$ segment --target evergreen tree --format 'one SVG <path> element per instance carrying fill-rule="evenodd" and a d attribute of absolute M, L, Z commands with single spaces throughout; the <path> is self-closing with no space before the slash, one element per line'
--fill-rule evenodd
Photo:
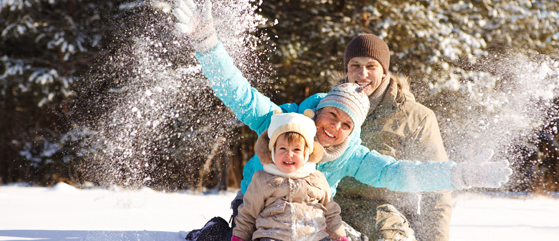
<path fill-rule="evenodd" d="M 114 1 L 34 0 L 0 1 L 0 29 L 1 33 L 0 44 L 0 99 L 2 122 L 0 126 L 0 177 L 3 182 L 38 180 L 48 183 L 59 177 L 67 177 L 70 170 L 67 163 L 73 163 L 70 157 L 62 154 L 66 141 L 64 135 L 73 125 L 69 118 L 72 112 L 70 103 L 76 92 L 74 87 L 78 82 L 84 80 L 81 76 L 101 52 L 103 34 L 113 29 L 102 24 L 117 10 Z"/>
<path fill-rule="evenodd" d="M 221 149 L 232 148 L 235 177 L 239 180 L 241 167 L 253 154 L 251 148 L 255 140 L 254 133 L 240 125 L 209 89 L 193 57 L 193 51 L 183 39 L 173 34 L 174 17 L 168 12 L 175 2 L 151 1 L 23 0 L 19 1 L 0 1 L 0 156 L 0 182 L 31 181 L 47 184 L 62 180 L 79 183 L 85 181 L 101 182 L 114 177 L 110 182 L 125 185 L 151 185 L 171 189 L 196 186 L 200 174 L 197 170 L 205 165 L 213 144 L 224 138 Z M 315 92 L 326 92 L 344 77 L 343 52 L 348 42 L 360 33 L 371 33 L 382 37 L 391 49 L 391 72 L 409 76 L 416 99 L 436 111 L 450 159 L 459 160 L 470 154 L 463 151 L 484 146 L 498 149 L 498 158 L 512 158 L 519 148 L 531 154 L 539 132 L 546 123 L 545 132 L 556 136 L 554 102 L 557 90 L 548 84 L 556 82 L 559 72 L 559 4 L 555 1 L 504 0 L 498 1 L 472 0 L 435 1 L 289 0 L 255 1 L 231 0 L 213 6 L 219 36 L 251 83 L 278 103 L 300 102 Z M 225 166 L 214 161 L 205 186 L 215 186 L 217 177 Z M 106 149 L 124 146 L 133 151 L 133 155 Z M 110 158 L 122 160 L 109 168 L 102 168 Z M 128 165 L 130 160 L 140 160 L 138 164 Z M 157 88 L 166 89 L 170 92 L 156 92 Z M 102 170 L 97 176 L 91 169 Z"/>
<path fill-rule="evenodd" d="M 497 158 L 508 158 L 516 164 L 522 159 L 519 149 L 530 148 L 533 152 L 538 130 L 558 116 L 551 97 L 559 93 L 554 86 L 558 78 L 559 38 L 558 3 L 554 1 L 533 1 L 515 0 L 489 1 L 466 0 L 454 1 L 316 1 L 292 0 L 287 1 L 265 1 L 262 5 L 262 14 L 270 20 L 265 28 L 271 37 L 270 41 L 276 50 L 272 60 L 278 70 L 278 99 L 299 102 L 312 93 L 328 91 L 344 75 L 343 56 L 344 48 L 351 39 L 361 33 L 371 33 L 383 38 L 391 50 L 391 62 L 390 71 L 410 77 L 413 92 L 418 100 L 436 112 L 450 159 L 459 161 L 475 154 L 467 151 L 487 147 L 497 149 Z"/>

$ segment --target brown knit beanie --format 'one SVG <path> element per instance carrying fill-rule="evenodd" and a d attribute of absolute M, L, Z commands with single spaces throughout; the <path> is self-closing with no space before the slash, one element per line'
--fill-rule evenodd
<path fill-rule="evenodd" d="M 388 73 L 390 62 L 390 53 L 389 49 L 387 45 L 383 40 L 376 36 L 371 34 L 364 34 L 356 37 L 348 44 L 345 50 L 344 59 L 344 68 L 347 74 L 348 69 L 347 68 L 348 63 L 352 58 L 357 57 L 369 57 L 373 58 L 379 62 L 383 68 L 384 73 Z"/>

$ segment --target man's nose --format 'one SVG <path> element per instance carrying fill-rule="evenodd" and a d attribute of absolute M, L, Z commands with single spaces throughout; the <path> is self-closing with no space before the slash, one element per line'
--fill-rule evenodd
<path fill-rule="evenodd" d="M 367 77 L 368 73 L 365 66 L 363 66 L 360 68 L 359 75 L 364 78 Z"/>

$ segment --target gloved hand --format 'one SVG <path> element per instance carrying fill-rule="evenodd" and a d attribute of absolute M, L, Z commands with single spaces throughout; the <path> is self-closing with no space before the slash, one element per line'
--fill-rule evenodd
<path fill-rule="evenodd" d="M 333 241 L 349 241 L 349 239 L 348 239 L 344 236 L 341 237 Z"/>
<path fill-rule="evenodd" d="M 211 12 L 212 4 L 210 0 L 206 0 L 202 9 L 198 9 L 192 0 L 178 0 L 179 6 L 173 10 L 173 13 L 179 21 L 175 26 L 177 30 L 187 35 L 192 42 L 194 49 L 198 52 L 202 53 L 210 50 L 217 45 L 217 37 L 214 25 L 213 24 L 213 18 Z"/>
<path fill-rule="evenodd" d="M 244 240 L 236 236 L 232 236 L 231 241 L 244 241 Z"/>
<path fill-rule="evenodd" d="M 480 155 L 467 162 L 458 164 L 452 168 L 451 177 L 453 186 L 458 189 L 463 189 L 473 187 L 482 187 L 497 188 L 508 181 L 509 177 L 512 173 L 512 170 L 509 166 L 509 162 L 506 160 L 495 162 L 489 162 L 494 153 L 493 149 L 487 149 Z"/>

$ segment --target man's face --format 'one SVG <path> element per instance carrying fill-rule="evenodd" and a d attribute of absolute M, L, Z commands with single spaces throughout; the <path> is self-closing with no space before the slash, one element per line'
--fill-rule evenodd
<path fill-rule="evenodd" d="M 315 124 L 317 129 L 317 138 L 319 142 L 322 146 L 327 147 L 337 145 L 342 143 L 351 133 L 354 126 L 353 121 L 349 115 L 340 109 L 335 107 L 328 106 L 321 109 L 317 115 L 315 120 Z"/>
<path fill-rule="evenodd" d="M 348 63 L 347 69 L 348 69 L 347 75 L 349 83 L 355 83 L 361 86 L 369 85 L 365 89 L 365 93 L 370 96 L 380 85 L 385 74 L 381 65 L 378 61 L 372 58 L 368 57 L 353 57 Z"/>

